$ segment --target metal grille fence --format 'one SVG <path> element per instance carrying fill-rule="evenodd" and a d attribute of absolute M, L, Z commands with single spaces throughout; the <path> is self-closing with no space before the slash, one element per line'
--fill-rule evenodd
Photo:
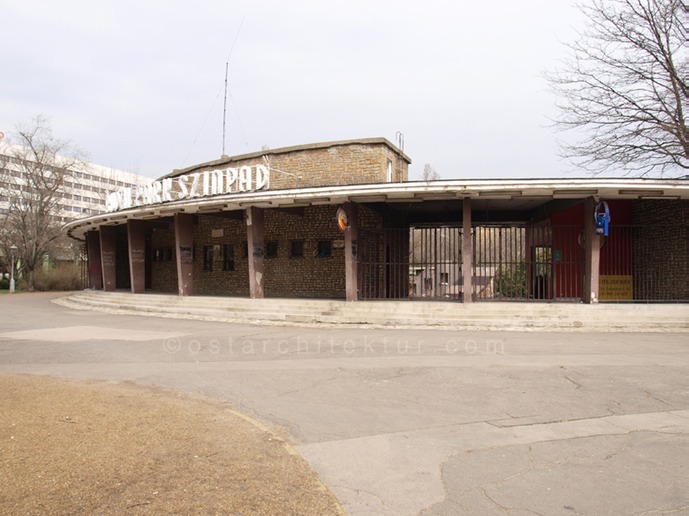
<path fill-rule="evenodd" d="M 517 300 L 528 299 L 527 263 L 525 250 L 526 242 L 526 231 L 524 227 L 520 226 L 494 225 L 496 226 L 478 226 L 473 229 L 473 251 L 474 277 L 472 282 L 473 296 L 475 300 Z"/>
<path fill-rule="evenodd" d="M 462 228 L 454 226 L 441 226 L 437 227 L 415 227 L 410 230 L 409 292 L 411 297 L 434 299 L 456 300 L 461 298 L 462 291 L 461 250 Z"/>
<path fill-rule="evenodd" d="M 359 299 L 392 299 L 415 298 L 457 300 L 461 297 L 461 241 L 462 229 L 455 226 L 427 226 L 410 228 L 360 231 L 358 247 L 359 251 Z"/>
<path fill-rule="evenodd" d="M 359 232 L 358 251 L 359 256 L 358 273 L 359 299 L 401 299 L 408 297 L 409 244 L 408 229 L 387 229 L 385 230 L 367 230 Z"/>
<path fill-rule="evenodd" d="M 541 301 L 580 302 L 583 296 L 585 277 L 585 235 L 583 226 L 552 226 L 546 223 L 523 225 L 480 225 L 472 229 L 473 256 L 472 285 L 472 298 L 477 301 Z M 462 229 L 454 224 L 393 229 L 359 231 L 359 299 L 392 299 L 463 300 Z M 610 226 L 609 236 L 601 238 L 600 266 L 598 298 L 601 302 L 641 301 L 646 302 L 689 302 L 689 229 L 684 226 L 638 226 Z"/>
<path fill-rule="evenodd" d="M 561 301 L 580 302 L 583 296 L 585 253 L 585 249 L 583 237 L 584 233 L 583 226 L 552 226 L 551 231 L 552 239 L 550 244 L 552 256 L 552 268 L 551 285 L 548 290 L 547 298 Z"/>

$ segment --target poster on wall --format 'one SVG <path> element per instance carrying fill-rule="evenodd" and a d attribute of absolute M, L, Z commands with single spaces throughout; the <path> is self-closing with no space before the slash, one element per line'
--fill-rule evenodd
<path fill-rule="evenodd" d="M 180 256 L 180 264 L 189 264 L 193 263 L 193 252 L 191 246 L 180 246 L 179 250 Z"/>
<path fill-rule="evenodd" d="M 601 301 L 633 301 L 633 283 L 631 275 L 601 275 L 599 279 L 599 295 L 598 299 Z"/>

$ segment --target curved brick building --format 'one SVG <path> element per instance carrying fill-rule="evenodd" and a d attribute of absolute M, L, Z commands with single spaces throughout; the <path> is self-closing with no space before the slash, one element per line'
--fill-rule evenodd
<path fill-rule="evenodd" d="M 172 172 L 149 185 L 122 189 L 108 197 L 108 213 L 84 218 L 66 225 L 70 236 L 87 242 L 90 284 L 94 289 L 224 296 L 338 298 L 350 300 L 416 298 L 464 301 L 531 300 L 553 301 L 689 301 L 689 180 L 627 179 L 452 180 L 408 182 L 409 157 L 383 137 L 281 148 L 231 157 Z"/>

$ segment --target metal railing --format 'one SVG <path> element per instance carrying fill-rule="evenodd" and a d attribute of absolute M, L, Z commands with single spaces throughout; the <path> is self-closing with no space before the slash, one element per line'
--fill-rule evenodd
<path fill-rule="evenodd" d="M 472 228 L 473 260 L 471 299 L 478 301 L 539 301 L 582 302 L 585 281 L 585 233 L 582 225 L 552 226 L 548 222 L 536 224 L 514 224 L 478 225 Z M 462 241 L 462 228 L 455 225 L 432 225 L 398 229 L 360 230 L 358 246 L 359 252 L 359 299 L 396 299 L 463 300 Z M 601 240 L 598 298 L 600 302 L 689 302 L 689 229 L 685 226 L 612 226 L 607 237 L 598 236 Z"/>

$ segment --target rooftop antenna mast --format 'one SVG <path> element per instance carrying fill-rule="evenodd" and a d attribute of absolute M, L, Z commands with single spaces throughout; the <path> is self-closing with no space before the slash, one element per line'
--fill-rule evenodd
<path fill-rule="evenodd" d="M 397 145 L 400 151 L 397 155 L 397 170 L 399 181 L 407 180 L 409 179 L 403 179 L 402 171 L 403 169 L 403 160 L 402 155 L 404 152 L 404 135 L 401 131 L 397 131 L 396 135 Z"/>
<path fill-rule="evenodd" d="M 226 62 L 225 78 L 224 95 L 223 118 L 223 123 L 222 146 L 222 156 L 225 156 L 226 128 L 226 122 L 227 100 L 227 96 L 228 74 L 228 62 Z"/>
<path fill-rule="evenodd" d="M 400 150 L 400 151 L 404 152 L 404 135 L 401 131 L 397 131 L 396 135 L 397 145 Z"/>

